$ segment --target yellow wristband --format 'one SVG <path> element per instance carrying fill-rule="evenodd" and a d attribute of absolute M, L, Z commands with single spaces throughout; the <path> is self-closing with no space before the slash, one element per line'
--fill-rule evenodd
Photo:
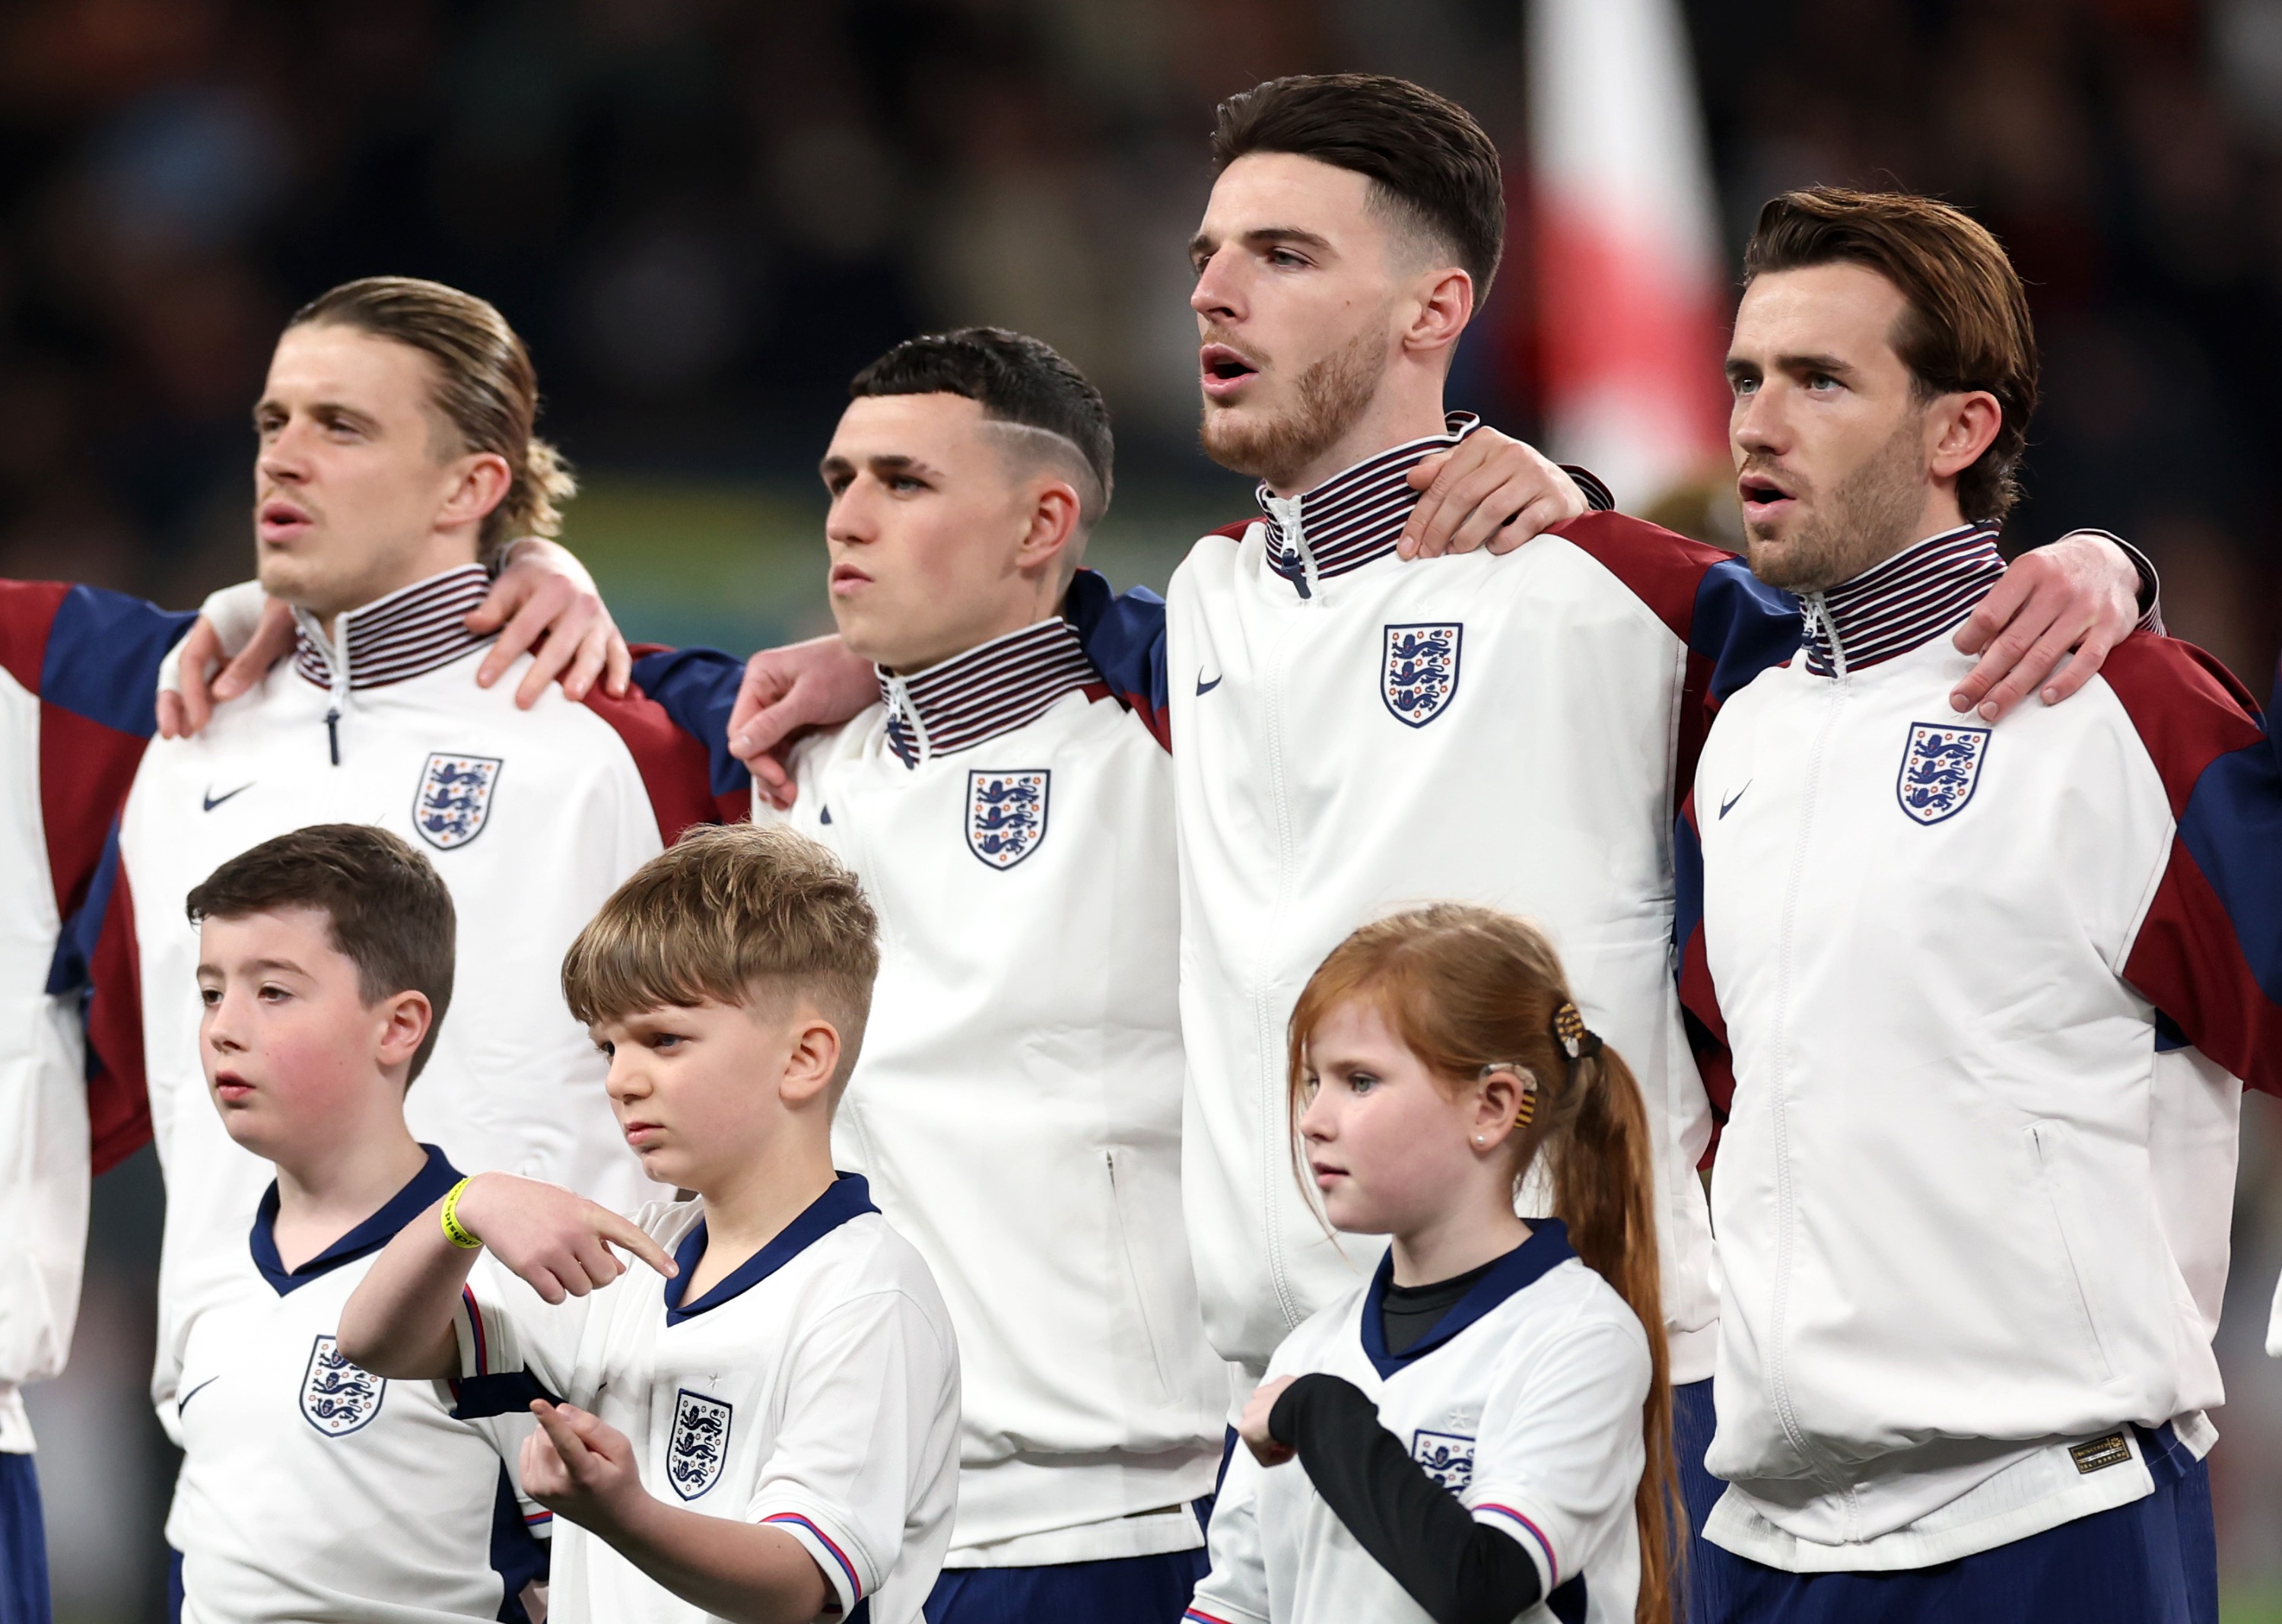
<path fill-rule="evenodd" d="M 458 1221 L 457 1213 L 458 1202 L 471 1179 L 464 1177 L 448 1191 L 443 1201 L 441 1213 L 441 1227 L 447 1239 L 456 1247 L 462 1249 L 478 1249 L 485 1244 Z"/>

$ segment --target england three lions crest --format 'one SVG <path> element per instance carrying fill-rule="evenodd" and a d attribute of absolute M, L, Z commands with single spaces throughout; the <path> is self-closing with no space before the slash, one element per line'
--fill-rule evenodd
<path fill-rule="evenodd" d="M 300 1392 L 300 1408 L 307 1420 L 327 1437 L 339 1437 L 364 1427 L 379 1412 L 387 1383 L 348 1361 L 338 1353 L 334 1335 L 316 1335 Z"/>
<path fill-rule="evenodd" d="M 1424 726 L 1445 711 L 1455 695 L 1458 685 L 1463 625 L 1450 624 L 1387 625 L 1384 629 L 1381 692 L 1384 702 L 1395 719 L 1415 727 Z"/>
<path fill-rule="evenodd" d="M 1475 1439 L 1459 1435 L 1421 1430 L 1414 1433 L 1412 1451 L 1414 1461 L 1441 1487 L 1455 1495 L 1470 1486 L 1474 1465 Z"/>
<path fill-rule="evenodd" d="M 1904 812 L 1922 825 L 1937 824 L 1958 814 L 1973 797 L 1986 755 L 1991 730 L 1983 727 L 1963 727 L 1941 724 L 1913 724 L 1896 785 L 1898 796 Z"/>
<path fill-rule="evenodd" d="M 970 850 L 984 864 L 1000 870 L 1010 868 L 1034 851 L 1046 835 L 1048 822 L 1051 772 L 1044 770 L 999 772 L 975 770 L 968 773 L 965 821 L 966 835 Z"/>
<path fill-rule="evenodd" d="M 485 828 L 503 762 L 499 758 L 432 753 L 427 758 L 413 809 L 414 826 L 427 842 L 439 850 L 452 850 L 471 842 Z"/>
<path fill-rule="evenodd" d="M 685 1501 L 696 1499 L 710 1490 L 720 1477 L 728 1450 L 734 1409 L 728 1403 L 682 1388 L 677 1395 L 677 1405 L 669 1450 L 668 1476 L 676 1494 Z"/>

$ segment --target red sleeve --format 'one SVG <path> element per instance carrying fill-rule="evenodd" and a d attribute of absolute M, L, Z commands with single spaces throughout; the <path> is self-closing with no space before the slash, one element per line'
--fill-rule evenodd
<path fill-rule="evenodd" d="M 101 1174 L 151 1138 L 141 1013 L 139 952 L 131 888 L 122 863 L 114 818 L 82 917 L 72 929 L 89 932 L 93 941 L 83 951 L 90 988 L 86 1017 L 89 1057 L 88 1096 L 92 1169 Z"/>
<path fill-rule="evenodd" d="M 583 703 L 613 727 L 634 758 L 656 816 L 662 842 L 670 847 L 689 828 L 697 825 L 743 821 L 751 816 L 751 794 L 749 784 L 717 796 L 712 789 L 710 757 L 706 746 L 675 723 L 664 706 L 633 688 L 624 699 L 610 697 L 599 683 Z M 658 651 L 645 645 L 634 650 L 637 657 Z"/>
<path fill-rule="evenodd" d="M 1687 1036 L 1713 1112 L 1714 1129 L 1699 1165 L 1710 1168 L 1732 1105 L 1735 1083 L 1728 1037 L 1708 965 L 1703 920 L 1703 859 L 1692 791 L 1685 793 L 1674 838 L 1675 920 L 1679 991 Z"/>
<path fill-rule="evenodd" d="M 1593 511 L 1551 531 L 1595 558 L 1666 626 L 1688 650 L 1680 711 L 1673 812 L 1693 784 L 1697 759 L 1720 703 L 1761 672 L 1791 659 L 1803 634 L 1797 600 L 1757 580 L 1737 556 L 1618 513 Z"/>
<path fill-rule="evenodd" d="M 2282 749 L 2241 684 L 2215 659 L 2191 645 L 2142 632 L 2112 650 L 2100 672 L 2123 703 L 2162 780 L 2177 828 L 2169 859 L 2123 967 L 2123 974 L 2177 1033 L 2249 1086 L 2282 1094 Z"/>

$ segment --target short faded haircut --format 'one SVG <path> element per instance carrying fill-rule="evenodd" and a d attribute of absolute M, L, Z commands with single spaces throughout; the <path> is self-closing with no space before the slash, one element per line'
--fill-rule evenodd
<path fill-rule="evenodd" d="M 223 863 L 188 894 L 185 911 L 193 925 L 301 907 L 326 915 L 331 945 L 358 967 L 360 999 L 368 1009 L 404 991 L 417 991 L 426 998 L 432 1014 L 428 1032 L 411 1060 L 407 1084 L 419 1076 L 432 1053 L 452 998 L 455 968 L 455 911 L 448 889 L 432 865 L 402 838 L 372 825 L 331 824 L 307 827 L 266 841 Z"/>
<path fill-rule="evenodd" d="M 589 1026 L 660 1008 L 691 1007 L 705 1002 L 774 1009 L 804 996 L 838 1030 L 842 1050 L 833 1087 L 843 1087 L 859 1052 L 879 961 L 877 919 L 853 874 L 821 845 L 785 828 L 741 825 L 700 828 L 642 866 L 611 895 L 570 946 L 562 973 L 563 991 L 574 1016 Z"/>

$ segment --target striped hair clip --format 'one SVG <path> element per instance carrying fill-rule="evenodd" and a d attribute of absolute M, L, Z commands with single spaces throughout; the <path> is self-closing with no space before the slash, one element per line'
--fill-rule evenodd
<path fill-rule="evenodd" d="M 1511 1061 L 1496 1061 L 1483 1065 L 1477 1076 L 1484 1079 L 1501 1072 L 1513 1076 L 1520 1085 L 1520 1096 L 1516 1107 L 1516 1125 L 1526 1126 L 1533 1121 L 1538 1084 L 1534 1073 L 1522 1063 Z"/>
<path fill-rule="evenodd" d="M 1587 1027 L 1581 1014 L 1573 1003 L 1564 1001 L 1556 1010 L 1553 1019 L 1553 1033 L 1572 1061 L 1599 1055 L 1603 1048 L 1602 1039 Z"/>

